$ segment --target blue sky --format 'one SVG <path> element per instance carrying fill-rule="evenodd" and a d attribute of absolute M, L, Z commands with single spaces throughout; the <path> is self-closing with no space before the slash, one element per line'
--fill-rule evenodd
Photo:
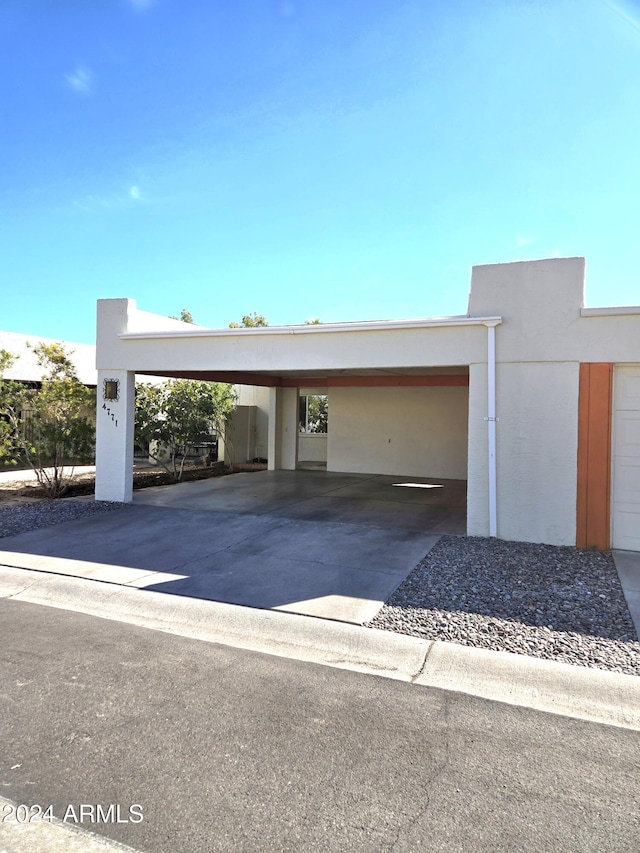
<path fill-rule="evenodd" d="M 465 313 L 471 265 L 552 256 L 586 255 L 588 305 L 640 304 L 640 1 L 630 0 L 254 0 L 0 0 L 0 329 L 86 342 L 94 341 L 96 298 L 130 296 L 145 310 L 174 315 L 187 306 L 202 325 L 223 326 L 253 310 L 265 314 L 271 324 L 426 316 Z"/>

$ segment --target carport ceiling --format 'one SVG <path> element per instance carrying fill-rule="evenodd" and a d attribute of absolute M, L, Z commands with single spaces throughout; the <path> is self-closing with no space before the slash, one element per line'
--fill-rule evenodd
<path fill-rule="evenodd" d="M 258 371 L 249 372 L 237 371 L 217 371 L 213 370 L 199 371 L 185 370 L 150 371 L 136 370 L 137 374 L 225 382 L 231 383 L 275 387 L 298 387 L 303 384 L 324 387 L 363 387 L 370 386 L 385 387 L 438 386 L 467 386 L 469 382 L 469 368 L 465 365 L 442 367 L 422 367 L 371 369 L 342 369 L 323 371 L 316 370 Z"/>

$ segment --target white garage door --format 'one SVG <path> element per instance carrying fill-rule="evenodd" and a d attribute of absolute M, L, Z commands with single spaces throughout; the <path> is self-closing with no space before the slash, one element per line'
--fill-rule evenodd
<path fill-rule="evenodd" d="M 616 367 L 614 374 L 613 449 L 612 540 L 612 547 L 622 549 L 640 551 L 640 365 L 630 367 Z"/>

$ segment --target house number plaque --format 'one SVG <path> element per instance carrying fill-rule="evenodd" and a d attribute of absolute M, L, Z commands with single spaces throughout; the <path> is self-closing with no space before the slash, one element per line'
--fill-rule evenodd
<path fill-rule="evenodd" d="M 111 379 L 105 379 L 103 383 L 103 399 L 106 401 L 115 401 L 119 400 L 119 380 Z"/>
<path fill-rule="evenodd" d="M 115 413 L 111 411 L 111 408 L 107 406 L 107 402 L 114 402 L 119 400 L 119 380 L 111 379 L 105 379 L 103 383 L 103 404 L 102 409 L 105 410 L 107 415 L 115 425 L 117 428 L 118 422 Z"/>

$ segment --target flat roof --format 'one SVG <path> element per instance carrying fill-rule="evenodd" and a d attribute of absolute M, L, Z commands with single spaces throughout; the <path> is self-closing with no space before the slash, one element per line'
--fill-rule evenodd
<path fill-rule="evenodd" d="M 322 334 L 340 332 L 377 331 L 409 329 L 423 329 L 445 327 L 489 325 L 494 326 L 503 322 L 501 316 L 475 317 L 457 316 L 396 320 L 383 320 L 337 323 L 330 323 L 250 327 L 241 327 L 213 329 L 198 327 L 191 329 L 164 330 L 137 332 L 125 332 L 118 335 L 121 340 L 140 339 L 218 337 L 253 334 L 260 335 L 281 335 Z"/>

